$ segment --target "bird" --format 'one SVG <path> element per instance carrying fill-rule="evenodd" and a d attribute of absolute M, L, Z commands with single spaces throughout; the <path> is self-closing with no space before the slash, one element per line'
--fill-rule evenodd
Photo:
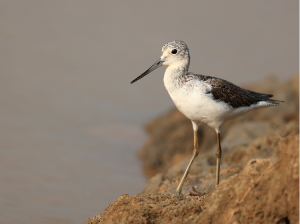
<path fill-rule="evenodd" d="M 182 195 L 182 187 L 192 165 L 199 152 L 197 132 L 200 124 L 205 123 L 216 131 L 217 141 L 217 150 L 215 154 L 216 158 L 216 187 L 220 183 L 220 167 L 222 154 L 220 132 L 221 134 L 221 128 L 225 121 L 233 119 L 254 109 L 279 105 L 282 101 L 270 99 L 274 95 L 259 93 L 244 89 L 230 82 L 220 78 L 193 73 L 189 72 L 190 58 L 189 49 L 183 41 L 177 40 L 166 43 L 162 48 L 161 57 L 147 70 L 131 82 L 131 84 L 137 81 L 150 73 L 156 69 L 164 65 L 168 66 L 165 71 L 163 80 L 165 87 L 178 110 L 190 120 L 192 124 L 194 137 L 194 144 L 193 155 L 186 169 L 176 190 L 175 195 Z"/>

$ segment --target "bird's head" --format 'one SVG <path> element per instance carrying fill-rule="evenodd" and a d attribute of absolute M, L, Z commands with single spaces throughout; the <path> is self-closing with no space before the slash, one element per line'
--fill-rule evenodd
<path fill-rule="evenodd" d="M 147 70 L 142 74 L 131 82 L 131 84 L 137 81 L 153 71 L 154 70 L 163 65 L 166 65 L 171 66 L 175 68 L 182 68 L 188 71 L 188 69 L 190 61 L 190 57 L 188 48 L 186 44 L 182 41 L 175 40 L 164 45 L 162 49 L 162 53 L 160 59 L 156 62 Z"/>

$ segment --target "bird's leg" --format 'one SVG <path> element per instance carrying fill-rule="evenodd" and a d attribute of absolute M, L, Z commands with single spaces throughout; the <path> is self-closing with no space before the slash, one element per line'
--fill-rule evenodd
<path fill-rule="evenodd" d="M 181 180 L 176 190 L 176 191 L 175 195 L 181 195 L 182 187 L 187 176 L 189 172 L 190 168 L 194 161 L 194 160 L 197 156 L 199 152 L 198 143 L 197 132 L 198 131 L 194 130 L 194 149 L 192 158 L 189 163 Z"/>
<path fill-rule="evenodd" d="M 217 142 L 218 148 L 216 153 L 215 153 L 217 161 L 216 168 L 216 185 L 220 184 L 219 183 L 220 166 L 221 160 L 221 155 L 222 153 L 220 139 L 220 132 L 217 132 Z"/>

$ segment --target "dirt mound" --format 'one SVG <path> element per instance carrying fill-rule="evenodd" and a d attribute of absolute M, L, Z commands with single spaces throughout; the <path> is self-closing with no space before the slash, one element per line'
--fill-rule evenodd
<path fill-rule="evenodd" d="M 223 180 L 217 188 L 202 193 L 192 190 L 180 197 L 173 196 L 168 189 L 172 189 L 176 186 L 176 182 L 169 181 L 169 186 L 160 188 L 167 179 L 161 178 L 157 182 L 156 191 L 159 193 L 132 195 L 134 196 L 123 195 L 113 203 L 108 206 L 103 213 L 87 220 L 84 224 L 121 223 L 143 223 L 147 224 L 152 223 L 283 223 L 298 223 L 299 213 L 298 199 L 299 197 L 299 135 L 295 135 L 284 138 L 278 142 L 279 153 L 278 160 L 274 161 L 267 159 L 260 159 L 250 160 L 243 169 L 238 169 L 233 166 L 222 172 Z M 198 184 L 202 185 L 205 182 L 212 182 L 215 178 L 211 178 L 198 180 Z M 192 185 L 190 179 L 188 185 L 189 189 Z"/>
<path fill-rule="evenodd" d="M 192 215 L 199 215 L 201 211 L 200 200 L 195 200 L 193 197 L 180 199 L 181 198 L 174 196 L 157 193 L 155 194 L 143 194 L 135 196 L 123 195 L 106 209 L 101 215 L 97 216 L 86 221 L 86 223 L 145 223 L 169 223 L 175 220 L 174 217 L 182 217 L 179 219 L 185 219 Z"/>
<path fill-rule="evenodd" d="M 145 173 L 151 177 L 143 192 L 137 195 L 124 195 L 111 204 L 99 215 L 86 220 L 85 224 L 108 223 L 197 223 L 226 223 L 230 224 L 245 223 L 298 223 L 299 215 L 299 111 L 299 79 L 298 77 L 283 83 L 279 82 L 271 77 L 254 88 L 248 88 L 260 92 L 273 93 L 277 99 L 286 101 L 281 106 L 261 109 L 249 113 L 243 117 L 229 122 L 222 128 L 222 158 L 220 178 L 220 185 L 215 188 L 215 166 L 216 136 L 213 130 L 204 125 L 199 130 L 200 145 L 200 152 L 191 169 L 182 190 L 183 195 L 179 197 L 172 196 L 190 159 L 193 147 L 193 136 L 191 123 L 177 111 L 173 111 L 148 125 L 149 138 L 145 146 L 140 152 L 140 156 L 144 162 Z"/>

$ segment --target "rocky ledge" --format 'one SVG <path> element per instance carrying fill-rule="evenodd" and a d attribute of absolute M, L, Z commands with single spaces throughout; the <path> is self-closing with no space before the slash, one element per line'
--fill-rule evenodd
<path fill-rule="evenodd" d="M 87 220 L 84 224 L 125 223 L 213 223 L 276 223 L 280 224 L 289 223 L 299 223 L 299 100 L 299 80 L 298 76 L 290 80 L 282 82 L 270 77 L 256 85 L 244 87 L 255 91 L 274 94 L 276 99 L 286 101 L 279 106 L 255 110 L 237 119 L 227 122 L 222 129 L 222 161 L 220 179 L 220 184 L 215 188 L 215 165 L 216 137 L 214 131 L 204 125 L 200 128 L 199 133 L 200 152 L 185 182 L 182 197 L 174 196 L 174 192 L 185 169 L 190 159 L 193 147 L 193 135 L 190 121 L 176 110 L 174 110 L 150 123 L 146 127 L 150 137 L 138 155 L 143 162 L 144 174 L 150 178 L 147 185 L 142 193 L 135 195 L 123 195 L 112 203 L 100 214 Z"/>

